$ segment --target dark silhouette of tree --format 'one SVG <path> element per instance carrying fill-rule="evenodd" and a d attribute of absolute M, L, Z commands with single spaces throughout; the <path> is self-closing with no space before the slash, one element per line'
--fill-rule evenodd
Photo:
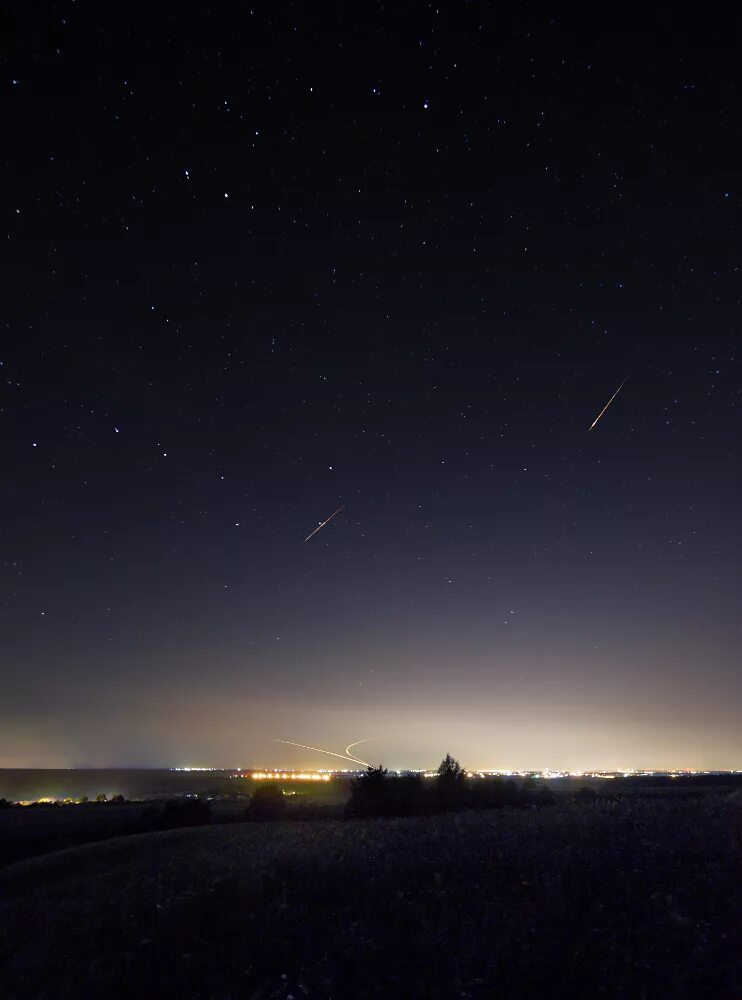
<path fill-rule="evenodd" d="M 444 809 L 448 809 L 460 807 L 464 804 L 466 796 L 466 774 L 460 763 L 448 753 L 438 767 L 435 790 L 438 807 Z"/>
<path fill-rule="evenodd" d="M 168 829 L 191 826 L 205 825 L 211 823 L 211 810 L 210 803 L 196 798 L 189 798 L 181 800 L 171 800 L 165 803 L 160 822 L 161 828 Z"/>
<path fill-rule="evenodd" d="M 448 753 L 437 769 L 437 773 L 440 778 L 452 780 L 457 780 L 464 775 L 464 770 L 458 761 Z"/>
<path fill-rule="evenodd" d="M 4 798 L 0 798 L 0 810 L 9 809 L 13 807 L 13 803 L 8 800 Z"/>
<path fill-rule="evenodd" d="M 391 801 L 391 811 L 396 815 L 416 815 L 422 813 L 425 809 L 425 799 L 422 775 L 412 772 L 406 772 L 390 780 L 389 789 Z"/>
<path fill-rule="evenodd" d="M 351 783 L 351 795 L 347 809 L 348 815 L 356 817 L 365 817 L 389 815 L 392 810 L 392 802 L 389 786 L 388 770 L 381 765 L 374 767 L 369 765 L 366 772 L 354 779 Z"/>
<path fill-rule="evenodd" d="M 285 817 L 287 807 L 286 798 L 281 787 L 271 783 L 258 786 L 253 793 L 246 811 L 246 817 L 253 821 L 262 821 L 277 820 Z"/>

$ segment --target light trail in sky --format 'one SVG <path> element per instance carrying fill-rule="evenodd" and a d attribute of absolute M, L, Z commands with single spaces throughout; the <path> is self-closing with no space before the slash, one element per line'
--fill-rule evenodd
<path fill-rule="evenodd" d="M 628 380 L 629 376 L 627 376 L 603 408 L 590 426 L 589 431 L 593 429 L 619 393 Z"/>
<path fill-rule="evenodd" d="M 335 511 L 324 521 L 319 524 L 303 541 L 307 542 L 319 531 L 325 526 L 339 513 L 345 508 L 345 503 Z"/>
<path fill-rule="evenodd" d="M 319 748 L 290 741 L 276 739 L 275 742 L 310 750 L 321 753 L 337 757 L 341 759 L 348 760 L 354 763 L 361 763 L 368 766 L 365 762 L 346 754 L 341 754 L 321 748 Z M 354 743 L 349 746 L 357 745 Z"/>
<path fill-rule="evenodd" d="M 351 749 L 356 746 L 364 743 L 379 739 L 381 737 L 373 737 L 356 741 L 350 744 L 346 747 L 345 754 L 349 756 L 368 767 L 371 766 L 368 762 L 361 759 L 355 756 L 350 754 Z"/>

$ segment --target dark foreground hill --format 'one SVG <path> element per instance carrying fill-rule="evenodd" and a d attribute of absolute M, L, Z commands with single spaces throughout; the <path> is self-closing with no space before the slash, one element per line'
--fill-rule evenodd
<path fill-rule="evenodd" d="M 508 998 L 603 998 L 697 1000 L 742 998 L 742 820 L 739 801 L 728 797 L 687 801 L 612 802 L 369 822 L 235 825 L 171 831 L 116 839 L 17 864 L 0 872 L 0 996 L 60 1000 L 103 997 L 242 998 Z"/>

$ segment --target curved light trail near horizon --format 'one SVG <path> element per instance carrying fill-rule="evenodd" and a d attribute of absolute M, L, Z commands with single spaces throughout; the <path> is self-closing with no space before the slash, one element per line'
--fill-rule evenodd
<path fill-rule="evenodd" d="M 286 745 L 289 745 L 322 753 L 333 756 L 356 763 L 361 763 L 365 766 L 370 766 L 358 758 L 338 753 L 324 749 L 298 743 L 291 741 L 276 739 L 275 742 L 279 742 Z M 353 747 L 355 744 L 351 744 Z"/>
<path fill-rule="evenodd" d="M 346 747 L 345 754 L 351 756 L 359 762 L 363 764 L 368 767 L 372 766 L 368 762 L 361 759 L 350 754 L 351 749 L 355 746 L 368 742 L 379 739 L 381 737 L 374 737 L 370 738 L 367 738 L 353 742 Z"/>

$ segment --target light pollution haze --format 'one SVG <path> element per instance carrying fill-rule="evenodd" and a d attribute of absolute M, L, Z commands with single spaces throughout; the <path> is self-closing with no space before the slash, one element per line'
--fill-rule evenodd
<path fill-rule="evenodd" d="M 137 694 L 131 691 L 91 699 L 89 712 L 71 732 L 62 715 L 42 726 L 29 719 L 3 720 L 0 709 L 0 767 L 144 766 L 277 767 L 344 767 L 343 763 L 325 755 L 275 743 L 275 739 L 288 739 L 339 752 L 352 740 L 372 736 L 378 739 L 363 748 L 367 760 L 394 768 L 432 768 L 449 751 L 468 767 L 522 770 L 550 768 L 564 770 L 639 768 L 735 769 L 741 767 L 738 716 L 731 701 L 727 712 L 719 711 L 715 692 L 710 692 L 700 676 L 680 674 L 671 688 L 656 689 L 637 672 L 617 675 L 613 685 L 596 685 L 586 676 L 570 697 L 557 683 L 543 681 L 525 691 L 494 689 L 475 673 L 460 685 L 447 676 L 431 677 L 431 683 L 410 694 L 404 692 L 404 684 L 382 674 L 373 696 L 351 704 L 330 693 L 320 700 L 309 693 L 297 701 L 290 692 L 269 702 L 236 689 L 189 697 L 188 684 L 153 695 L 144 688 Z"/>

